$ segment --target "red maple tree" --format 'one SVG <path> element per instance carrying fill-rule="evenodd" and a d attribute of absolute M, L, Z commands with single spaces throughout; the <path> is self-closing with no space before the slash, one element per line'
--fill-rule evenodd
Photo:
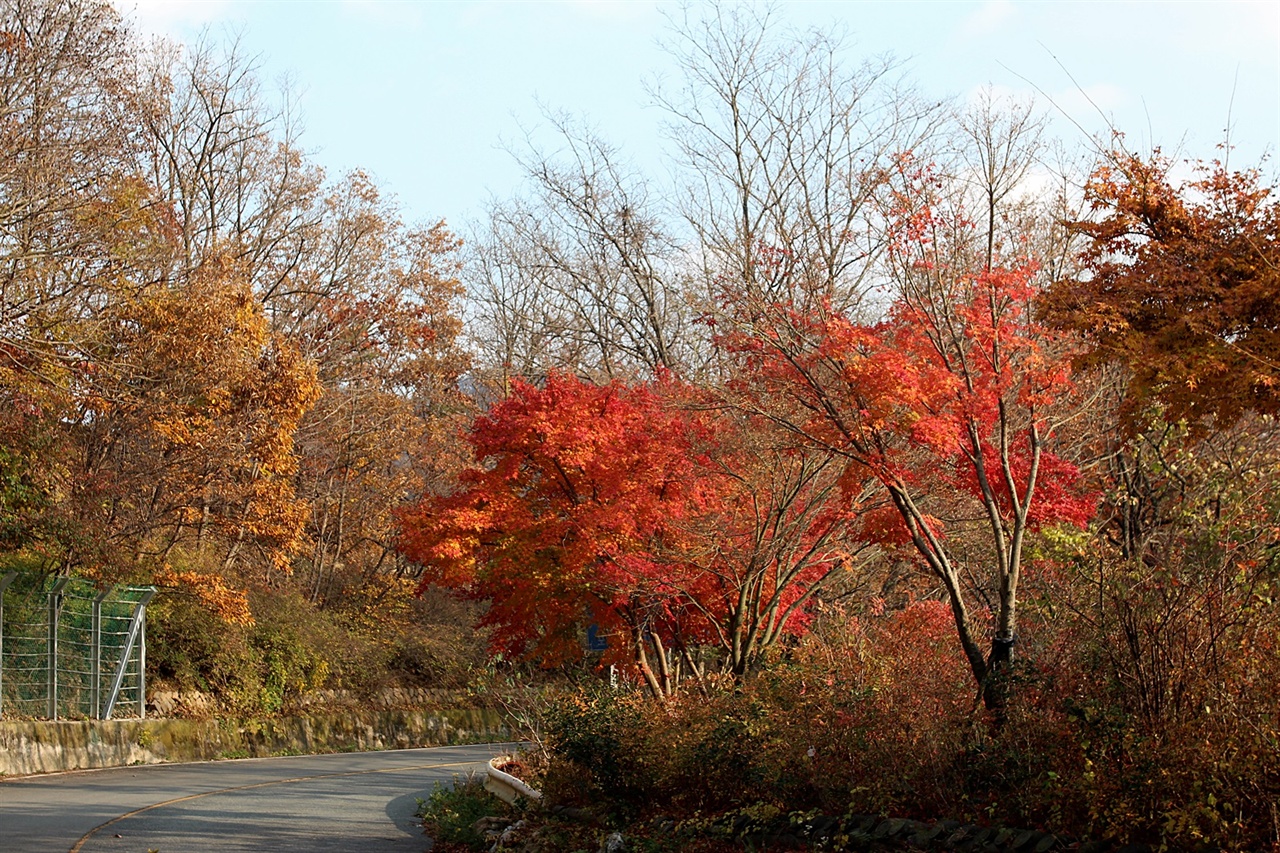
<path fill-rule="evenodd" d="M 869 513 L 862 534 L 887 544 L 908 542 L 943 587 L 965 656 L 989 706 L 1001 704 L 996 674 L 1010 662 L 1016 636 L 1018 592 L 1027 535 L 1042 524 L 1085 524 L 1093 513 L 1094 499 L 1083 491 L 1077 466 L 1051 450 L 1063 404 L 1071 398 L 1070 340 L 1035 319 L 1036 265 L 1030 260 L 973 270 L 961 243 L 971 227 L 961 216 L 945 216 L 916 196 L 902 209 L 889 257 L 898 294 L 882 322 L 865 323 L 826 308 L 800 310 L 786 304 L 766 304 L 732 293 L 728 313 L 737 323 L 721 343 L 743 359 L 742 400 L 785 399 L 793 413 L 779 421 L 809 443 L 842 455 L 849 478 L 880 486 L 896 513 Z M 983 651 L 972 602 L 977 594 L 992 603 L 994 626 L 989 651 Z M 984 565 L 974 565 L 974 548 L 955 545 L 977 538 Z"/>
<path fill-rule="evenodd" d="M 490 605 L 482 622 L 492 627 L 493 651 L 552 664 L 581 655 L 583 626 L 593 622 L 611 641 L 607 661 L 633 663 L 652 692 L 661 698 L 675 691 L 679 666 L 701 678 L 704 669 L 692 651 L 702 645 L 719 646 L 724 669 L 742 675 L 779 637 L 804 630 L 807 606 L 823 581 L 854 564 L 843 534 L 856 519 L 857 499 L 842 483 L 831 452 L 773 445 L 760 420 L 708 404 L 704 394 L 666 377 L 653 383 L 596 385 L 553 374 L 541 388 L 517 382 L 511 395 L 477 420 L 469 436 L 479 464 L 463 473 L 461 487 L 451 495 L 428 498 L 402 515 L 401 551 L 425 567 L 424 579 Z"/>

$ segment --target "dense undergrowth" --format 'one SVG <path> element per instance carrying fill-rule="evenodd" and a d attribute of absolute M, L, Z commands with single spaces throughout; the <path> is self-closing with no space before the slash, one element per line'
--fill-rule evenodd
<path fill-rule="evenodd" d="M 343 690 L 358 696 L 389 688 L 467 689 L 484 670 L 483 650 L 470 627 L 470 607 L 430 592 L 420 599 L 407 594 L 391 597 L 397 618 L 389 621 L 375 609 L 389 607 L 386 600 L 343 607 L 320 608 L 293 590 L 251 593 L 249 601 L 255 621 L 246 625 L 225 622 L 193 596 L 162 592 L 148 609 L 148 675 L 152 689 L 204 692 L 216 697 L 219 712 L 245 716 L 279 713 L 316 690 Z"/>
<path fill-rule="evenodd" d="M 1061 837 L 1168 849 L 1279 850 L 1275 796 L 1280 790 L 1280 698 L 1263 686 L 1280 678 L 1280 656 L 1259 632 L 1248 632 L 1252 653 L 1231 663 L 1165 670 L 1161 684 L 1155 648 L 1134 659 L 1097 613 L 1028 625 L 1026 647 L 1009 686 L 1005 721 L 998 723 L 979 705 L 955 646 L 945 605 L 923 600 L 892 614 L 856 619 L 837 631 L 818 632 L 742 682 L 711 684 L 705 695 L 690 687 L 663 705 L 636 691 L 600 686 L 566 691 L 548 703 L 542 759 L 529 764 L 551 807 L 584 810 L 588 823 L 551 818 L 537 849 L 596 849 L 584 841 L 621 828 L 645 849 L 685 849 L 695 836 L 712 848 L 724 821 L 785 816 L 866 814 L 1042 830 Z M 1175 633 L 1194 645 L 1195 616 L 1184 614 Z M 1129 620 L 1169 620 L 1149 602 Z M 1241 631 L 1225 630 L 1216 638 L 1219 643 L 1246 643 Z M 1157 712 L 1151 705 L 1154 690 L 1166 699 Z"/>

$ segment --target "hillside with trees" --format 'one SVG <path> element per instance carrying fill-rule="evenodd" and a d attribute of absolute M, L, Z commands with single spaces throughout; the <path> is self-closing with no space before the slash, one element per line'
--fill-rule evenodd
<path fill-rule="evenodd" d="M 251 63 L 231 46 L 144 44 L 105 3 L 23 3 L 5 5 L 0 52 L 0 257 L 0 417 L 3 421 L 0 541 L 5 566 L 41 573 L 74 574 L 107 583 L 152 583 L 166 592 L 153 607 L 157 676 L 183 687 L 235 693 L 248 711 L 329 679 L 352 686 L 389 675 L 393 657 L 411 671 L 451 662 L 455 653 L 438 654 L 423 626 L 432 617 L 413 594 L 417 573 L 395 550 L 394 506 L 445 484 L 458 463 L 455 424 L 473 405 L 458 388 L 469 359 L 459 343 L 458 239 L 441 223 L 407 226 L 389 196 L 361 173 L 328 177 L 298 147 L 286 102 L 264 93 Z"/>

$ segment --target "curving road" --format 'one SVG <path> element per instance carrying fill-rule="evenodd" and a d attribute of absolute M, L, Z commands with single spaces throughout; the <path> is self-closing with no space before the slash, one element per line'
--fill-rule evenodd
<path fill-rule="evenodd" d="M 413 817 L 418 798 L 427 798 L 436 783 L 481 770 L 488 758 L 512 747 L 511 743 L 424 749 L 146 766 L 0 780 L 0 849 L 8 853 L 187 853 L 365 851 L 424 853 L 428 842 Z"/>

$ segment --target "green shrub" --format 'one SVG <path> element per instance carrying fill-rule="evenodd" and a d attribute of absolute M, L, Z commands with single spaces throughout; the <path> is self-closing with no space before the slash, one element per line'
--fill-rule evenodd
<path fill-rule="evenodd" d="M 628 692 L 619 693 L 603 687 L 595 687 L 556 699 L 545 718 L 547 742 L 559 761 L 548 768 L 547 784 L 563 803 L 585 805 L 602 799 L 614 804 L 619 811 L 626 810 L 636 797 L 641 796 L 650 784 L 645 758 L 647 747 L 642 731 L 649 719 L 643 698 Z"/>
<path fill-rule="evenodd" d="M 475 823 L 485 816 L 501 816 L 509 814 L 506 805 L 486 791 L 479 779 L 473 777 L 447 785 L 437 783 L 428 799 L 419 801 L 417 815 L 422 819 L 425 830 L 434 842 L 432 849 L 446 853 L 453 850 L 488 850 L 489 842 L 474 830 Z"/>

